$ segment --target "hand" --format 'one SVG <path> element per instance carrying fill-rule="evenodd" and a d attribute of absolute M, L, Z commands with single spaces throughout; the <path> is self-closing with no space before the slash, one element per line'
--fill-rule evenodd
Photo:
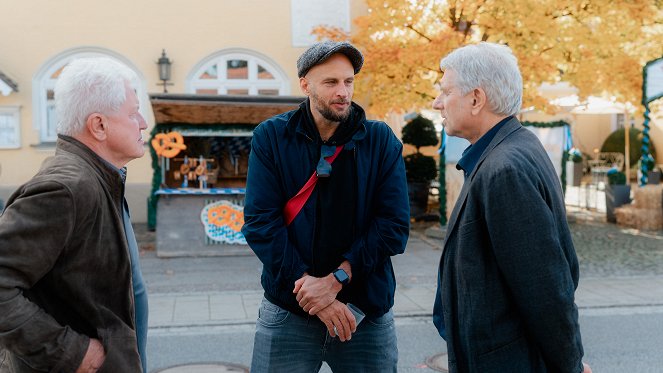
<path fill-rule="evenodd" d="M 331 273 L 330 275 L 320 278 L 305 275 L 295 282 L 293 293 L 297 294 L 296 298 L 302 308 L 311 315 L 315 315 L 321 310 L 329 306 L 335 300 L 338 293 L 342 288 L 342 286 Z"/>
<path fill-rule="evenodd" d="M 317 313 L 317 317 L 327 326 L 329 334 L 333 337 L 338 336 L 341 341 L 344 342 L 351 339 L 351 335 L 356 331 L 356 321 L 353 315 L 346 305 L 335 299 L 330 305 Z"/>
<path fill-rule="evenodd" d="M 589 364 L 583 362 L 583 373 L 592 373 L 591 366 L 590 368 Z"/>
<path fill-rule="evenodd" d="M 90 337 L 90 341 L 85 355 L 80 365 L 75 373 L 93 373 L 97 372 L 102 365 L 106 357 L 104 349 L 102 345 L 99 340 Z"/>

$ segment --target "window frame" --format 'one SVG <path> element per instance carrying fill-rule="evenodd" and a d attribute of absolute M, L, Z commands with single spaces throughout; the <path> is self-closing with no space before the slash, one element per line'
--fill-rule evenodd
<path fill-rule="evenodd" d="M 49 126 L 48 115 L 49 110 L 54 110 L 54 101 L 47 98 L 48 90 L 54 90 L 56 79 L 52 79 L 51 76 L 60 69 L 76 58 L 97 57 L 108 57 L 124 64 L 136 74 L 136 81 L 132 82 L 134 84 L 140 103 L 140 112 L 146 119 L 147 109 L 150 101 L 147 95 L 146 86 L 146 81 L 141 71 L 129 60 L 123 56 L 111 50 L 97 47 L 80 47 L 67 50 L 56 55 L 47 60 L 40 68 L 33 78 L 32 87 L 32 117 L 33 127 L 39 134 L 39 144 L 55 144 L 57 137 L 57 122 Z M 51 129 L 53 135 L 48 135 Z"/>
<path fill-rule="evenodd" d="M 268 57 L 254 51 L 246 49 L 235 48 L 221 50 L 206 57 L 196 64 L 190 71 L 186 80 L 186 93 L 196 94 L 197 89 L 210 90 L 216 90 L 218 95 L 227 95 L 229 90 L 247 90 L 249 96 L 256 96 L 261 89 L 277 90 L 279 96 L 290 95 L 290 82 L 288 76 L 278 64 Z M 248 67 L 248 79 L 228 79 L 227 74 L 227 63 L 231 60 L 246 60 Z M 201 75 L 215 63 L 217 67 L 217 77 L 213 79 L 199 79 Z M 275 79 L 258 79 L 258 69 L 260 65 L 272 75 Z"/>
<path fill-rule="evenodd" d="M 13 123 L 9 122 L 13 125 L 14 129 L 15 141 L 12 143 L 4 144 L 0 141 L 0 149 L 17 149 L 21 148 L 21 130 L 20 105 L 2 105 L 0 108 L 0 115 L 4 115 L 8 114 L 13 118 Z"/>

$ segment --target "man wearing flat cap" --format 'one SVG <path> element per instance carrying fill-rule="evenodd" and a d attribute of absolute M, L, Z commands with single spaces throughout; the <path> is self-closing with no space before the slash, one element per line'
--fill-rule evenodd
<path fill-rule="evenodd" d="M 395 278 L 390 257 L 404 252 L 409 230 L 409 208 L 401 143 L 385 123 L 366 119 L 364 110 L 352 100 L 354 80 L 363 63 L 363 55 L 350 43 L 328 41 L 313 45 L 301 55 L 297 62 L 301 90 L 308 98 L 298 109 L 278 115 L 263 122 L 254 131 L 249 166 L 244 213 L 245 224 L 242 230 L 250 246 L 263 264 L 262 283 L 265 293 L 258 315 L 251 372 L 318 372 L 324 360 L 336 372 L 396 372 L 398 355 L 392 308 L 395 289 Z"/>

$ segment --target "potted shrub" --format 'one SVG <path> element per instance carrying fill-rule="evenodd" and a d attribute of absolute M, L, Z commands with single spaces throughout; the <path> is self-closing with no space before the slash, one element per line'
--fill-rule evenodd
<path fill-rule="evenodd" d="M 605 190 L 606 202 L 606 209 L 607 221 L 615 223 L 616 221 L 614 209 L 630 202 L 630 185 L 628 185 L 625 174 L 615 169 L 611 169 L 607 172 L 608 184 Z"/>
<path fill-rule="evenodd" d="M 652 169 L 654 170 L 649 171 L 648 174 L 648 179 L 647 183 L 650 184 L 658 184 L 661 182 L 662 176 L 662 172 L 661 168 L 656 168 L 656 167 Z"/>
<path fill-rule="evenodd" d="M 432 121 L 419 115 L 404 126 L 402 130 L 402 139 L 404 143 L 412 145 L 416 148 L 416 152 L 404 157 L 405 166 L 408 185 L 408 194 L 410 201 L 410 215 L 414 217 L 420 216 L 426 213 L 428 202 L 428 197 L 431 181 L 435 179 L 438 171 L 435 160 L 431 157 L 425 155 L 420 152 L 420 147 L 437 145 L 438 140 L 435 127 Z"/>
<path fill-rule="evenodd" d="M 654 159 L 651 154 L 646 157 L 646 166 L 648 171 L 647 174 L 647 184 L 659 184 L 661 179 L 661 174 L 660 170 L 656 167 Z"/>
<path fill-rule="evenodd" d="M 577 148 L 571 148 L 566 156 L 568 156 L 566 164 L 566 184 L 570 186 L 580 186 L 583 173 L 582 154 Z"/>

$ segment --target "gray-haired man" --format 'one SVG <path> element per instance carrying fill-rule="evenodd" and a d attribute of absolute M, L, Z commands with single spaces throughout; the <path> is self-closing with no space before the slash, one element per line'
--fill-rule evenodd
<path fill-rule="evenodd" d="M 567 222 L 561 185 L 544 148 L 534 134 L 523 127 L 515 117 L 522 105 L 522 81 L 516 58 L 508 47 L 492 43 L 482 43 L 458 48 L 440 61 L 444 74 L 440 82 L 440 93 L 432 105 L 443 114 L 446 134 L 467 139 L 471 144 L 457 164 L 465 176 L 465 181 L 450 218 L 439 268 L 439 283 L 434 310 L 434 323 L 447 342 L 450 372 L 500 373 L 505 372 L 581 372 L 589 368 L 582 363 L 583 349 L 574 294 L 579 278 L 578 262 Z"/>
<path fill-rule="evenodd" d="M 145 151 L 141 133 L 147 126 L 139 111 L 139 102 L 131 83 L 135 74 L 125 66 L 108 58 L 75 59 L 65 67 L 56 84 L 55 91 L 56 110 L 60 119 L 55 154 L 46 160 L 37 174 L 12 195 L 0 220 L 0 372 L 142 372 L 139 350 L 143 351 L 147 322 L 147 302 L 138 265 L 137 249 L 123 194 L 126 163 L 143 155 Z"/>

